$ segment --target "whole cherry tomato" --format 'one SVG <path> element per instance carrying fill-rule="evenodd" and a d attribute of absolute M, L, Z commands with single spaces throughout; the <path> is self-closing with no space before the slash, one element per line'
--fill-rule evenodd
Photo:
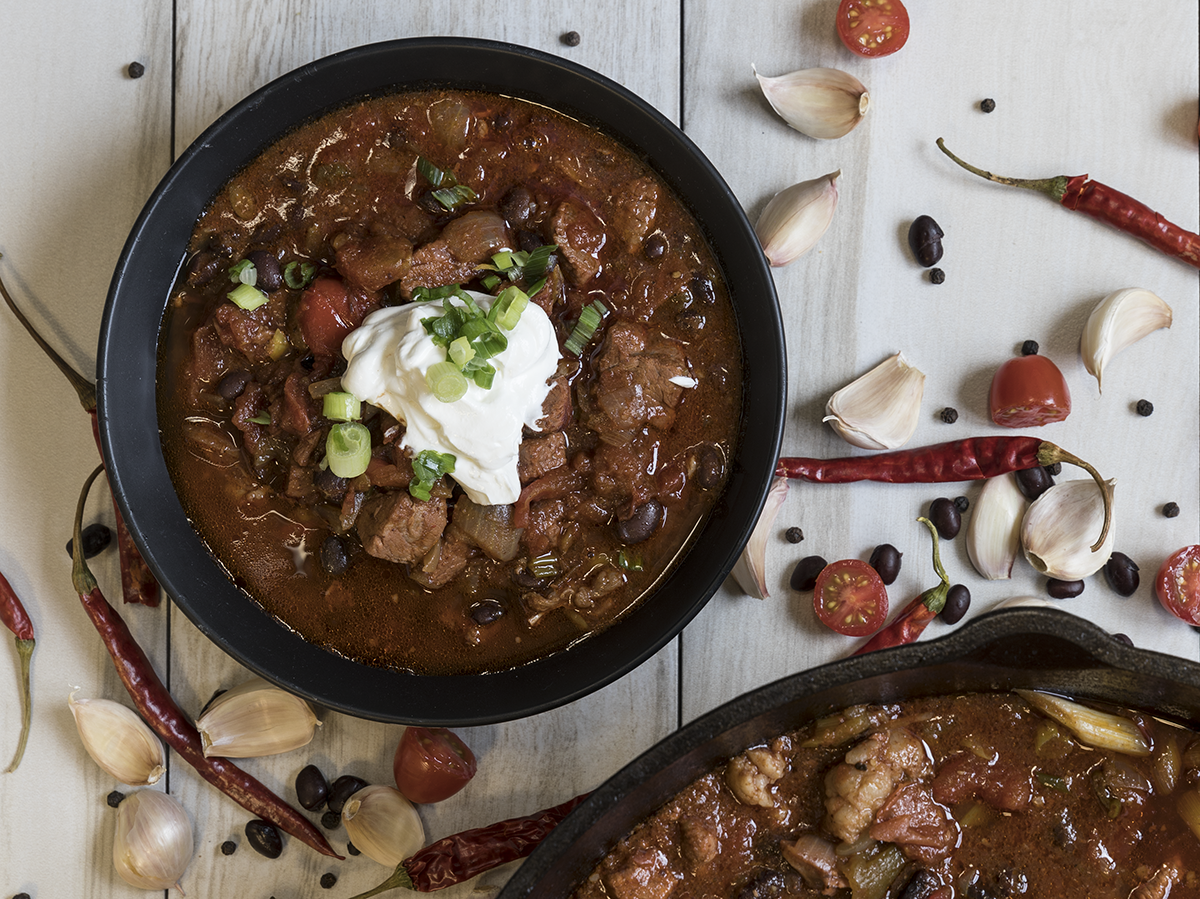
<path fill-rule="evenodd" d="M 1062 373 L 1050 359 L 1041 355 L 1034 354 L 1012 358 L 1004 363 L 997 371 L 992 381 L 989 400 L 991 418 L 998 425 L 1014 428 L 1037 426 L 1063 420 L 1069 415 L 1071 408 L 1070 394 Z"/>
<path fill-rule="evenodd" d="M 889 605 L 886 588 L 879 574 L 868 564 L 856 559 L 831 562 L 819 573 L 814 589 L 814 610 L 821 621 L 836 632 L 848 636 L 865 636 L 878 630 L 886 621 Z"/>
<path fill-rule="evenodd" d="M 862 57 L 882 57 L 896 52 L 904 45 L 909 35 L 910 22 L 908 13 L 901 0 L 841 0 L 837 13 L 836 23 L 838 35 L 847 48 Z"/>
<path fill-rule="evenodd" d="M 1175 616 L 1192 625 L 1200 625 L 1200 545 L 1190 545 L 1179 549 L 1166 560 L 1157 574 L 1155 588 L 1160 603 Z"/>
<path fill-rule="evenodd" d="M 429 803 L 441 801 L 458 792 L 470 781 L 476 772 L 476 758 L 468 746 L 453 732 L 445 728 L 430 728 L 411 726 L 406 728 L 395 753 L 393 770 L 398 790 L 413 803 Z"/>

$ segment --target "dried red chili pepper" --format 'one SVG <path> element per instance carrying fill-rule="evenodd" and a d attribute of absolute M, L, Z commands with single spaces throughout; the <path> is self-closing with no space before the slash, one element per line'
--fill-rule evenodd
<path fill-rule="evenodd" d="M 158 585 L 132 539 L 114 497 L 113 501 L 122 579 L 122 591 L 125 603 L 137 603 L 153 607 L 158 606 L 160 601 Z M 9 308 L 32 338 L 66 378 L 75 390 L 82 407 L 90 416 L 94 439 L 103 459 L 98 425 L 96 392 L 94 385 L 71 367 L 42 337 L 16 305 L 4 284 L 0 278 L 0 292 Z"/>
<path fill-rule="evenodd" d="M 397 888 L 421 892 L 431 892 L 464 882 L 494 867 L 528 856 L 565 817 L 572 810 L 586 799 L 589 794 L 583 794 L 557 806 L 526 816 L 508 819 L 486 826 L 457 833 L 427 846 L 399 864 L 391 876 L 380 885 L 352 899 L 366 899 Z"/>
<path fill-rule="evenodd" d="M 1076 210 L 1115 227 L 1140 239 L 1161 252 L 1180 259 L 1195 267 L 1200 267 L 1200 235 L 1174 224 L 1141 202 L 1100 182 L 1090 180 L 1089 175 L 1059 176 L 1043 179 L 1017 179 L 999 176 L 966 163 L 946 148 L 942 138 L 937 138 L 937 146 L 950 158 L 966 170 L 993 182 L 1030 189 L 1045 194 L 1069 209 Z"/>
<path fill-rule="evenodd" d="M 825 459 L 786 457 L 778 459 L 776 475 L 824 483 L 847 483 L 867 480 L 894 483 L 935 483 L 985 479 L 1037 466 L 1065 462 L 1082 468 L 1092 476 L 1102 492 L 1105 509 L 1105 519 L 1100 537 L 1092 547 L 1094 552 L 1102 545 L 1111 525 L 1112 489 L 1091 465 L 1054 444 L 1035 437 L 1015 435 L 970 438 L 924 447 L 870 455 Z"/>
<path fill-rule="evenodd" d="M 879 631 L 852 654 L 857 655 L 881 649 L 908 644 L 917 640 L 931 621 L 943 610 L 951 584 L 940 560 L 937 530 L 929 519 L 922 517 L 918 519 L 931 531 L 933 542 L 933 565 L 941 581 L 938 585 L 925 591 L 913 600 L 887 625 Z"/>
<path fill-rule="evenodd" d="M 257 817 L 267 821 L 325 855 L 341 859 L 318 829 L 305 817 L 261 783 L 224 757 L 205 757 L 200 735 L 165 687 L 145 654 L 114 607 L 106 600 L 84 559 L 82 551 L 82 517 L 84 505 L 90 486 L 102 470 L 101 465 L 88 478 L 81 492 L 75 516 L 72 581 L 86 611 L 103 640 L 119 675 L 139 713 L 155 732 L 205 779 Z"/>
<path fill-rule="evenodd" d="M 4 575 L 0 572 L 0 621 L 14 634 L 21 670 L 22 726 L 17 748 L 13 759 L 5 773 L 15 771 L 22 760 L 31 726 L 31 698 L 30 675 L 31 658 L 36 643 L 32 622 L 19 598 Z"/>

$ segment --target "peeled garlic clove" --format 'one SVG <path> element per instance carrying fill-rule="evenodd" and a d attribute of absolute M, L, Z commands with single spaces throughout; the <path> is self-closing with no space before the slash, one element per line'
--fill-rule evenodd
<path fill-rule="evenodd" d="M 839 170 L 820 178 L 795 184 L 776 194 L 764 209 L 755 226 L 755 231 L 770 265 L 777 267 L 786 265 L 808 252 L 828 229 L 837 206 L 838 198 L 836 179 L 842 174 Z"/>
<path fill-rule="evenodd" d="M 1014 473 L 1007 473 L 987 480 L 974 504 L 967 530 L 967 551 L 972 564 L 983 577 L 994 580 L 1010 578 L 1012 567 L 1020 547 L 1020 533 L 1027 502 L 1019 487 Z"/>
<path fill-rule="evenodd" d="M 204 755 L 237 758 L 257 757 L 283 753 L 306 745 L 312 740 L 315 728 L 320 722 L 307 702 L 259 678 L 255 678 L 220 695 L 195 723 L 201 736 Z"/>
<path fill-rule="evenodd" d="M 342 811 L 342 820 L 351 842 L 369 858 L 393 868 L 424 846 L 424 828 L 413 805 L 396 789 L 383 785 L 369 785 L 354 793 L 346 802 Z"/>
<path fill-rule="evenodd" d="M 774 110 L 793 128 L 809 136 L 820 139 L 837 139 L 850 132 L 861 122 L 869 106 L 869 95 L 864 85 L 855 77 L 845 72 L 830 68 L 810 68 L 775 77 L 764 77 L 755 71 L 755 75 L 766 98 Z"/>
<path fill-rule="evenodd" d="M 76 699 L 73 691 L 67 700 L 85 749 L 94 761 L 106 772 L 120 782 L 132 786 L 145 786 L 155 784 L 165 771 L 164 751 L 158 738 L 134 711 L 116 702 L 104 699 Z"/>
<path fill-rule="evenodd" d="M 776 477 L 773 481 L 760 517 L 747 544 L 732 571 L 734 579 L 746 594 L 759 599 L 769 598 L 769 592 L 765 580 L 765 555 L 767 543 L 779 510 L 788 494 L 790 481 L 786 478 Z"/>
<path fill-rule="evenodd" d="M 1148 290 L 1137 288 L 1126 288 L 1110 294 L 1099 303 L 1090 314 L 1082 334 L 1080 349 L 1086 369 L 1097 379 L 1098 387 L 1102 390 L 1102 373 L 1107 364 L 1117 353 L 1158 329 L 1171 327 L 1172 321 L 1172 310 L 1162 299 Z"/>
<path fill-rule="evenodd" d="M 148 890 L 163 890 L 179 887 L 179 882 L 191 861 L 194 841 L 191 822 L 181 804 L 169 795 L 151 790 L 142 790 L 129 795 L 118 805 L 116 830 L 113 847 L 113 862 L 118 873 L 129 885 Z"/>
<path fill-rule="evenodd" d="M 834 393 L 827 403 L 824 422 L 830 422 L 835 431 L 850 444 L 867 449 L 895 449 L 905 444 L 916 431 L 923 394 L 925 375 L 906 361 L 901 353 L 897 353 L 858 379 Z"/>
<path fill-rule="evenodd" d="M 1057 483 L 1048 489 L 1031 504 L 1025 514 L 1021 529 L 1021 540 L 1026 558 L 1037 571 L 1050 577 L 1065 580 L 1080 580 L 1102 568 L 1111 554 L 1114 538 L 1114 528 L 1110 528 L 1101 546 L 1094 553 L 1090 547 L 1104 526 L 1104 499 L 1098 485 L 1093 480 L 1081 479 Z M 1110 489 L 1116 483 L 1110 479 L 1107 483 Z"/>

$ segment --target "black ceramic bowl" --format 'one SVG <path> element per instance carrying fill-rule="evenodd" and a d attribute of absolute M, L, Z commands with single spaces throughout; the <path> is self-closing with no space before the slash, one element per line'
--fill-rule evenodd
<path fill-rule="evenodd" d="M 1033 688 L 1150 711 L 1164 718 L 1196 726 L 1200 721 L 1200 663 L 1130 647 L 1085 620 L 1053 608 L 1000 610 L 973 620 L 949 636 L 900 648 L 845 659 L 777 681 L 734 700 L 691 723 L 656 745 L 600 786 L 552 832 L 509 881 L 498 899 L 566 899 L 613 845 L 672 796 L 720 762 L 765 739 L 793 729 L 815 718 L 858 703 L 881 703 L 941 694 Z"/>
<path fill-rule="evenodd" d="M 691 620 L 727 576 L 754 526 L 770 484 L 782 434 L 786 394 L 784 336 L 771 276 L 754 234 L 736 198 L 704 155 L 666 118 L 623 87 L 587 69 L 541 52 L 499 43 L 464 39 L 413 39 L 370 45 L 327 57 L 280 78 L 240 102 L 203 133 L 172 167 L 143 209 L 119 259 L 105 309 L 98 352 L 98 399 L 102 438 L 111 484 L 137 544 L 165 589 L 202 632 L 243 664 L 287 689 L 350 714 L 387 721 L 468 725 L 506 720 L 544 711 L 600 688 L 648 659 Z M 419 676 L 364 666 L 309 644 L 269 616 L 231 581 L 194 532 L 175 495 L 161 451 L 156 410 L 156 350 L 161 317 L 196 219 L 227 179 L 278 138 L 309 119 L 363 97 L 401 90 L 442 86 L 493 91 L 544 104 L 612 135 L 650 163 L 692 210 L 726 276 L 744 345 L 753 349 L 746 359 L 741 440 L 725 495 L 685 558 L 648 601 L 605 631 L 553 656 L 501 673 L 454 677 Z"/>

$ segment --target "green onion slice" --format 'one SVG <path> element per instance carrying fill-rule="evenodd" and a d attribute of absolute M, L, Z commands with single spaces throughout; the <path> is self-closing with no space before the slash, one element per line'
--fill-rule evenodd
<path fill-rule="evenodd" d="M 416 165 L 418 172 L 429 182 L 434 189 L 430 194 L 448 211 L 453 211 L 465 203 L 471 202 L 477 199 L 477 194 L 468 186 L 459 184 L 453 173 L 442 170 L 423 157 L 418 156 Z"/>
<path fill-rule="evenodd" d="M 464 365 L 472 360 L 476 355 L 476 351 L 465 336 L 460 336 L 453 340 L 448 347 L 448 356 L 450 360 L 461 369 Z"/>
<path fill-rule="evenodd" d="M 271 418 L 268 412 L 263 411 L 247 419 L 250 422 L 268 427 L 271 423 Z"/>
<path fill-rule="evenodd" d="M 327 418 L 338 421 L 355 421 L 361 418 L 361 403 L 358 398 L 347 392 L 336 391 L 326 394 L 323 398 L 323 415 Z"/>
<path fill-rule="evenodd" d="M 245 284 L 252 286 L 256 286 L 257 276 L 257 271 L 255 265 L 248 259 L 243 259 L 229 268 L 229 275 L 231 282 Z"/>
<path fill-rule="evenodd" d="M 554 553 L 548 552 L 530 560 L 528 567 L 531 574 L 538 578 L 554 577 L 561 573 L 561 569 L 558 558 Z"/>
<path fill-rule="evenodd" d="M 492 365 L 485 363 L 481 367 L 473 369 L 470 374 L 475 384 L 482 389 L 487 390 L 491 389 L 496 371 Z"/>
<path fill-rule="evenodd" d="M 564 344 L 566 349 L 576 355 L 581 355 L 583 348 L 593 337 L 607 309 L 600 301 L 595 301 L 582 309 L 578 321 Z"/>
<path fill-rule="evenodd" d="M 409 486 L 410 495 L 425 502 L 431 498 L 430 489 L 443 474 L 453 473 L 457 457 L 448 453 L 441 453 L 431 450 L 421 450 L 412 460 L 414 477 Z"/>
<path fill-rule="evenodd" d="M 326 459 L 329 468 L 336 476 L 347 479 L 357 477 L 366 471 L 371 458 L 371 436 L 367 427 L 357 422 L 346 422 L 333 425 L 326 440 Z"/>
<path fill-rule="evenodd" d="M 632 553 L 628 553 L 622 548 L 618 553 L 616 562 L 618 567 L 624 570 L 638 572 L 643 571 L 643 562 L 639 555 Z"/>
<path fill-rule="evenodd" d="M 464 374 L 453 362 L 447 360 L 432 364 L 425 373 L 426 384 L 435 398 L 444 403 L 450 403 L 462 398 L 467 391 L 468 383 Z"/>
<path fill-rule="evenodd" d="M 242 309 L 249 311 L 253 311 L 268 302 L 268 296 L 250 284 L 241 283 L 228 294 L 229 299 Z"/>
<path fill-rule="evenodd" d="M 314 277 L 317 268 L 312 263 L 292 261 L 288 263 L 283 269 L 283 276 L 286 286 L 292 289 L 301 289 L 309 285 Z"/>
<path fill-rule="evenodd" d="M 497 297 L 489 311 L 489 318 L 502 329 L 510 331 L 515 328 L 522 314 L 529 304 L 529 296 L 519 288 L 514 285 L 508 287 Z"/>

